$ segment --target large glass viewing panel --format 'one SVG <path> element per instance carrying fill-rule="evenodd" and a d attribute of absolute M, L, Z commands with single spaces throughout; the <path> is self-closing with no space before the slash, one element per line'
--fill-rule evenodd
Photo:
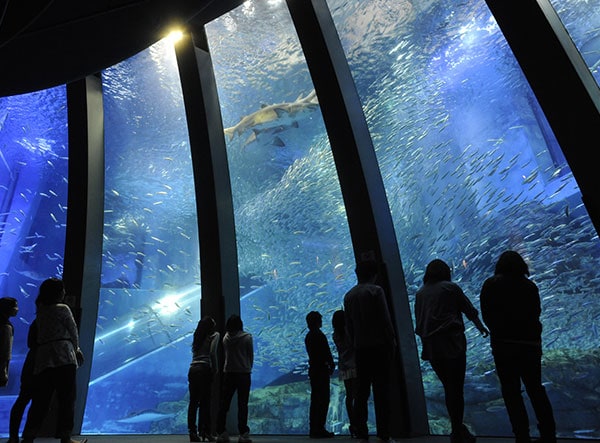
<path fill-rule="evenodd" d="M 184 108 L 174 49 L 168 41 L 162 41 L 135 56 L 102 72 L 105 126 L 105 204 L 101 282 L 98 317 L 89 389 L 82 432 L 88 434 L 187 434 L 187 373 L 191 357 L 192 335 L 199 318 L 200 302 L 199 254 L 194 184 Z"/>
<path fill-rule="evenodd" d="M 579 51 L 590 70 L 596 81 L 600 86 L 600 0 L 548 0 L 555 10 Z"/>
<path fill-rule="evenodd" d="M 600 281 L 597 260 L 600 252 L 598 237 L 582 204 L 580 192 L 533 95 L 500 30 L 483 1 L 328 0 L 352 70 L 373 137 L 393 216 L 412 306 L 428 261 L 439 257 L 451 265 L 455 279 L 478 309 L 481 284 L 493 273 L 496 260 L 505 249 L 514 249 L 524 254 L 542 297 L 543 347 L 543 381 L 554 407 L 560 437 L 600 438 L 600 405 L 597 394 L 589 391 L 600 382 L 598 339 L 600 311 Z M 466 404 L 465 421 L 477 435 L 512 436 L 487 339 L 482 338 L 467 320 L 468 359 L 465 392 Z M 422 365 L 431 433 L 448 435 L 450 428 L 441 385 L 426 361 Z M 531 430 L 536 433 L 534 414 L 530 408 Z"/>
<path fill-rule="evenodd" d="M 318 103 L 304 58 L 285 2 L 250 1 L 206 26 L 215 72 L 224 123 L 233 196 L 239 261 L 241 312 L 245 328 L 254 335 L 255 358 L 250 399 L 249 427 L 254 434 L 308 434 L 310 388 L 307 376 L 307 356 L 303 339 L 307 332 L 305 315 L 314 309 L 323 315 L 323 330 L 329 339 L 332 352 L 337 356 L 332 340 L 331 318 L 334 311 L 341 308 L 344 294 L 355 283 L 353 252 L 337 175 Z M 331 403 L 326 427 L 339 433 L 348 433 L 342 385 L 335 374 L 331 384 Z M 229 423 L 229 432 L 236 432 L 235 423 Z"/>
<path fill-rule="evenodd" d="M 66 88 L 63 86 L 27 94 L 0 98 L 0 296 L 16 297 L 20 312 L 10 320 L 14 326 L 14 338 L 8 385 L 0 390 L 0 435 L 8 436 L 9 412 L 19 391 L 21 369 L 27 350 L 27 336 L 29 325 L 35 317 L 35 302 L 40 284 L 48 277 L 62 278 L 66 228 L 68 175 L 68 133 L 66 99 Z"/>

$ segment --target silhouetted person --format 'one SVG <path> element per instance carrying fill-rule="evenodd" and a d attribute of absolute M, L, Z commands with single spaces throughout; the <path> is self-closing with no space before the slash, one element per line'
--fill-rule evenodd
<path fill-rule="evenodd" d="M 348 291 L 344 298 L 344 306 L 347 332 L 355 351 L 358 380 L 357 393 L 355 405 L 356 434 L 361 441 L 368 441 L 368 400 L 372 385 L 376 420 L 377 437 L 384 441 L 390 441 L 390 374 L 392 357 L 395 346 L 395 335 L 385 295 L 383 289 L 375 283 L 379 269 L 375 262 L 359 262 L 355 270 L 358 280 L 358 284 Z"/>
<path fill-rule="evenodd" d="M 346 332 L 346 327 L 345 314 L 343 310 L 336 310 L 332 317 L 333 335 L 333 339 L 338 355 L 338 368 L 339 376 L 344 384 L 345 390 L 345 405 L 349 421 L 349 431 L 352 438 L 356 438 L 356 430 L 354 424 L 354 415 L 357 381 L 356 361 L 353 347 Z"/>
<path fill-rule="evenodd" d="M 528 416 L 521 392 L 521 382 L 523 383 L 536 415 L 542 443 L 556 443 L 556 427 L 551 404 L 541 380 L 542 343 L 541 339 L 542 325 L 540 321 L 541 307 L 538 286 L 528 278 L 530 274 L 528 266 L 519 253 L 512 251 L 503 252 L 495 266 L 494 276 L 487 279 L 483 284 L 480 297 L 482 318 L 490 331 L 492 351 L 505 405 L 517 443 L 527 443 L 531 442 Z"/>
<path fill-rule="evenodd" d="M 308 373 L 310 381 L 311 391 L 309 417 L 309 434 L 310 438 L 331 438 L 334 436 L 333 432 L 327 431 L 325 427 L 330 400 L 330 375 L 333 373 L 335 366 L 332 354 L 326 337 L 321 330 L 322 324 L 322 315 L 316 311 L 310 311 L 306 317 L 306 322 L 309 330 L 305 337 L 305 345 L 309 360 L 309 366 Z"/>
<path fill-rule="evenodd" d="M 9 378 L 9 367 L 12 356 L 12 351 L 14 335 L 14 327 L 10 321 L 10 317 L 14 317 L 18 312 L 18 304 L 16 299 L 11 297 L 2 297 L 0 300 L 0 387 L 4 387 L 7 386 Z"/>
<path fill-rule="evenodd" d="M 226 323 L 226 331 L 223 341 L 225 360 L 223 371 L 223 381 L 221 401 L 217 421 L 217 431 L 219 435 L 216 442 L 225 443 L 230 441 L 226 426 L 226 418 L 234 393 L 237 392 L 237 413 L 239 435 L 238 443 L 251 443 L 252 441 L 249 437 L 248 416 L 248 405 L 251 382 L 251 373 L 254 355 L 253 350 L 253 339 L 250 333 L 243 331 L 243 323 L 239 315 L 233 314 L 228 319 Z"/>
<path fill-rule="evenodd" d="M 76 324 L 70 308 L 64 303 L 65 291 L 62 279 L 51 278 L 46 280 L 41 284 L 36 302 L 37 346 L 35 354 L 34 370 L 36 390 L 27 416 L 22 443 L 32 443 L 38 432 L 49 409 L 53 393 L 56 393 L 57 403 L 57 433 L 60 438 L 61 443 L 80 443 L 70 438 L 74 424 L 74 406 L 76 394 L 76 369 L 83 361 L 83 356 L 79 347 L 79 338 Z M 83 439 L 81 443 L 85 443 L 88 439 Z"/>
<path fill-rule="evenodd" d="M 34 396 L 35 390 L 35 380 L 33 372 L 34 371 L 36 342 L 37 338 L 37 330 L 36 321 L 34 320 L 29 327 L 27 341 L 27 345 L 29 349 L 27 353 L 21 370 L 20 385 L 19 393 L 12 406 L 10 414 L 9 433 L 9 439 L 7 443 L 19 443 L 19 431 L 24 412 L 27 406 Z"/>
<path fill-rule="evenodd" d="M 215 331 L 216 324 L 213 318 L 205 316 L 199 322 L 195 331 L 192 346 L 192 360 L 188 373 L 189 401 L 187 418 L 190 442 L 209 441 L 216 441 L 211 434 L 211 394 L 214 375 L 218 369 L 217 350 L 220 337 L 219 333 Z"/>
<path fill-rule="evenodd" d="M 423 284 L 416 294 L 414 307 L 416 323 L 415 333 L 420 337 L 422 344 L 421 358 L 429 362 L 444 388 L 446 406 L 451 423 L 450 443 L 473 443 L 476 439 L 463 423 L 464 413 L 464 385 L 466 369 L 466 352 L 467 346 L 463 314 L 472 321 L 485 338 L 489 333 L 479 318 L 477 310 L 457 284 L 451 281 L 451 270 L 445 262 L 437 258 L 428 264 L 423 279 Z"/>

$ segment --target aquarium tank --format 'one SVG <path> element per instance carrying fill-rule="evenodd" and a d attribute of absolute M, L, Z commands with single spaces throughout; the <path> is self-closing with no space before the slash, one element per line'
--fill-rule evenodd
<path fill-rule="evenodd" d="M 396 234 L 411 310 L 428 261 L 439 257 L 451 265 L 453 277 L 478 309 L 480 288 L 504 250 L 515 249 L 525 257 L 542 299 L 543 346 L 543 381 L 554 408 L 559 438 L 600 439 L 599 273 L 600 241 L 585 207 L 576 180 L 534 94 L 486 4 L 480 0 L 326 0 L 356 87 L 372 140 Z M 204 26 L 220 103 L 232 195 L 238 260 L 240 310 L 245 330 L 253 334 L 255 353 L 248 421 L 252 434 L 307 434 L 310 396 L 304 340 L 308 311 L 323 314 L 323 330 L 337 359 L 332 339 L 331 315 L 342 306 L 343 296 L 355 283 L 355 261 L 344 202 L 317 94 L 285 1 L 249 0 Z M 98 294 L 98 316 L 95 327 L 94 346 L 81 434 L 187 434 L 187 379 L 193 331 L 200 317 L 200 249 L 195 186 L 182 90 L 173 42 L 165 39 L 100 73 L 104 110 L 104 230 Z M 0 391 L 0 435 L 8 434 L 8 415 L 19 388 L 20 368 L 26 352 L 27 327 L 35 316 L 34 301 L 42 279 L 62 275 L 67 207 L 68 130 L 65 86 L 0 99 L 0 295 L 17 297 L 20 306 L 8 387 Z M 465 422 L 476 435 L 512 436 L 488 341 L 467 321 L 468 354 L 465 387 Z M 600 0 L 550 2 L 598 83 L 600 48 Z M 421 368 L 430 433 L 444 435 L 450 432 L 442 386 L 426 361 Z M 343 384 L 334 373 L 327 427 L 338 434 L 349 435 Z M 371 403 L 369 425 L 373 431 L 376 424 Z"/>
<path fill-rule="evenodd" d="M 14 329 L 14 338 L 8 385 L 0 390 L 0 432 L 8 434 L 9 412 L 20 388 L 20 370 L 27 353 L 27 331 L 36 314 L 35 302 L 40 284 L 48 277 L 62 277 L 64 259 L 67 209 L 68 162 L 68 140 L 66 87 L 62 86 L 28 94 L 0 98 L 0 296 L 14 297 L 18 300 L 19 311 L 17 316 L 11 319 Z"/>

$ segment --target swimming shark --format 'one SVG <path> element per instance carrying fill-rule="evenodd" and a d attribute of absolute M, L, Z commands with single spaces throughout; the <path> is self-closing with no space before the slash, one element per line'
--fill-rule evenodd
<path fill-rule="evenodd" d="M 319 105 L 315 90 L 314 89 L 303 98 L 301 94 L 294 102 L 287 102 L 263 106 L 258 110 L 250 114 L 245 116 L 234 126 L 224 129 L 225 134 L 231 141 L 235 135 L 240 136 L 247 131 L 252 131 L 246 140 L 244 146 L 256 140 L 257 135 L 266 131 L 276 133 L 292 127 L 298 127 L 298 120 L 317 109 Z M 275 145 L 282 146 L 280 137 L 275 137 Z"/>
<path fill-rule="evenodd" d="M 154 410 L 145 410 L 133 414 L 124 418 L 116 420 L 117 422 L 122 423 L 128 423 L 132 424 L 141 423 L 152 422 L 166 419 L 175 417 L 176 413 L 167 413 L 161 412 Z"/>

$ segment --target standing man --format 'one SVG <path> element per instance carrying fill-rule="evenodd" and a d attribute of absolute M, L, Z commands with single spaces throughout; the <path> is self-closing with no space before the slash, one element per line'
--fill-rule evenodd
<path fill-rule="evenodd" d="M 395 335 L 390 314 L 383 289 L 375 283 L 378 273 L 378 266 L 376 262 L 359 262 L 355 270 L 358 284 L 348 291 L 344 298 L 344 307 L 346 315 L 346 326 L 350 341 L 354 347 L 355 353 L 358 378 L 357 394 L 355 406 L 356 432 L 361 443 L 368 442 L 368 400 L 372 385 L 376 419 L 377 438 L 385 442 L 394 442 L 390 438 L 390 372 L 393 352 L 395 348 Z"/>

